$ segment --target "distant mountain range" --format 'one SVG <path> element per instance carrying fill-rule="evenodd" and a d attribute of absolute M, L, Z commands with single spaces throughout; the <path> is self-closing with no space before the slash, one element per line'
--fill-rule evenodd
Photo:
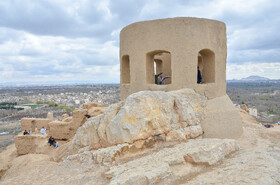
<path fill-rule="evenodd" d="M 244 78 L 243 78 L 239 80 L 235 79 L 229 80 L 226 81 L 230 82 L 265 82 L 267 81 L 276 82 L 274 81 L 279 82 L 280 80 L 280 79 L 271 79 L 264 77 L 253 75 L 255 76 L 251 76 Z"/>
<path fill-rule="evenodd" d="M 7 82 L 1 83 L 0 81 L 0 87 L 8 87 L 33 86 L 43 86 L 60 85 L 73 85 L 92 84 L 120 84 L 117 82 L 108 82 L 102 81 L 104 82 L 83 81 L 49 81 L 47 82 Z M 237 80 L 238 79 L 226 80 L 229 82 L 261 82 L 270 81 L 280 83 L 280 79 L 271 79 L 264 77 L 253 75 L 255 76 L 251 76 Z"/>
<path fill-rule="evenodd" d="M 240 81 L 268 81 L 272 79 L 270 79 L 265 77 L 257 76 L 251 76 L 244 78 L 240 79 Z"/>

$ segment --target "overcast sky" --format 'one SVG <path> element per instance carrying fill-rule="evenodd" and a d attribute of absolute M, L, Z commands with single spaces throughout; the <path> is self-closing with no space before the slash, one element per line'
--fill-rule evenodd
<path fill-rule="evenodd" d="M 257 75 L 280 80 L 280 0 L 274 0 L 171 0 L 68 0 L 0 0 L 0 83 L 13 82 L 40 82 L 55 81 L 59 82 L 72 81 L 105 83 L 119 83 L 119 31 L 128 24 L 139 21 L 172 17 L 197 17 L 215 19 L 225 22 L 227 26 L 228 51 L 227 60 L 227 79 L 238 79 L 252 75 Z"/>

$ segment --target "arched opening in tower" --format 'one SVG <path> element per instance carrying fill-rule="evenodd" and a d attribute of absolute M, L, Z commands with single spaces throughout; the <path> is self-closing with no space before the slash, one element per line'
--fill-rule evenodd
<path fill-rule="evenodd" d="M 147 53 L 146 70 L 146 81 L 148 84 L 167 85 L 172 83 L 172 79 L 171 77 L 172 73 L 171 64 L 171 53 L 167 51 L 159 50 L 155 51 L 154 51 Z"/>
<path fill-rule="evenodd" d="M 197 73 L 197 83 L 215 83 L 215 53 L 209 49 L 203 49 L 198 52 Z"/>

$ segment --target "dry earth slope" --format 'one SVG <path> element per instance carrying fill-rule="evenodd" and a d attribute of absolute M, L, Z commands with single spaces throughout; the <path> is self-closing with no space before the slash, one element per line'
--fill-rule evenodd
<path fill-rule="evenodd" d="M 160 137 L 152 141 L 138 142 L 133 145 L 127 144 L 121 144 L 96 150 L 92 150 L 87 147 L 79 149 L 76 154 L 67 156 L 61 162 L 54 162 L 56 150 L 67 150 L 67 146 L 56 149 L 52 149 L 51 155 L 37 154 L 30 154 L 16 157 L 14 144 L 0 154 L 0 167 L 2 178 L 0 184 L 108 184 L 280 184 L 280 127 L 269 128 L 265 128 L 258 123 L 244 111 L 238 110 L 242 118 L 243 128 L 243 135 L 238 140 L 220 139 L 192 139 L 187 141 L 169 142 L 162 142 Z"/>

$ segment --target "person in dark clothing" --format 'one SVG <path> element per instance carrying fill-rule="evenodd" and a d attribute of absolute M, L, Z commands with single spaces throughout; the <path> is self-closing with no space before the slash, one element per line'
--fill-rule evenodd
<path fill-rule="evenodd" d="M 86 113 L 85 117 L 90 118 L 91 118 L 91 116 L 87 114 Z"/>
<path fill-rule="evenodd" d="M 23 134 L 24 135 L 29 135 L 29 134 L 26 129 Z"/>
<path fill-rule="evenodd" d="M 55 141 L 55 140 L 51 135 L 48 141 L 48 143 L 51 145 L 49 146 L 54 145 Z"/>
<path fill-rule="evenodd" d="M 199 66 L 197 66 L 197 83 L 200 84 L 202 80 L 201 71 L 200 73 Z"/>

